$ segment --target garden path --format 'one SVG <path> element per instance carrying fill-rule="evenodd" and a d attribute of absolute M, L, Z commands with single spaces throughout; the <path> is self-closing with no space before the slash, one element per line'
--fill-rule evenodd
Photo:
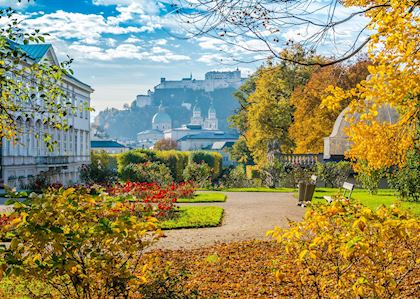
<path fill-rule="evenodd" d="M 225 211 L 221 227 L 192 229 L 184 229 L 165 231 L 165 238 L 162 238 L 154 247 L 162 249 L 179 249 L 183 248 L 188 249 L 212 245 L 216 243 L 239 241 L 254 239 L 268 239 L 265 232 L 272 229 L 276 226 L 287 227 L 288 219 L 296 221 L 301 219 L 306 210 L 296 205 L 297 202 L 292 193 L 241 192 L 224 192 L 228 197 L 227 202 L 221 203 L 209 203 L 179 204 L 183 206 L 216 206 L 223 207 Z"/>

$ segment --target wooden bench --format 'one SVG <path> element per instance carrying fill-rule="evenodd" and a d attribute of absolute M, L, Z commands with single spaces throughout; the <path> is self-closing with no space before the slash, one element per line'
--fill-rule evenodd
<path fill-rule="evenodd" d="M 352 198 L 351 197 L 352 192 L 354 189 L 354 185 L 350 183 L 346 182 L 344 182 L 342 187 L 341 190 L 343 190 L 342 195 L 348 199 Z M 331 203 L 333 201 L 333 197 L 329 196 L 324 196 L 323 198 L 329 203 Z"/>

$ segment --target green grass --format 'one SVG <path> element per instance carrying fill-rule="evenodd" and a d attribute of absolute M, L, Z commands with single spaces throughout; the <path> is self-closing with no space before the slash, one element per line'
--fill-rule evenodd
<path fill-rule="evenodd" d="M 193 198 L 181 198 L 176 201 L 179 203 L 196 203 L 215 202 L 225 202 L 227 198 L 226 194 L 220 193 L 197 193 L 199 194 L 195 194 Z"/>
<path fill-rule="evenodd" d="M 162 229 L 172 229 L 191 228 L 214 227 L 219 226 L 223 217 L 224 209 L 219 207 L 201 207 L 196 206 L 192 207 L 181 207 L 176 218 L 164 221 L 159 224 Z"/>
<path fill-rule="evenodd" d="M 389 206 L 396 203 L 400 204 L 401 208 L 409 211 L 415 215 L 420 217 L 420 202 L 412 202 L 400 201 L 397 197 L 392 189 L 380 189 L 377 194 L 370 195 L 367 190 L 361 189 L 355 189 L 352 193 L 352 198 L 360 202 L 371 209 L 375 209 L 382 205 Z M 338 194 L 339 190 L 338 188 L 316 188 L 313 199 L 314 202 L 325 202 L 324 196 L 330 196 Z M 295 198 L 297 195 L 295 192 Z"/>
<path fill-rule="evenodd" d="M 288 193 L 295 192 L 296 190 L 296 188 L 272 188 L 260 187 L 257 187 L 253 188 L 226 188 L 221 190 L 221 191 L 228 192 L 269 192 Z"/>

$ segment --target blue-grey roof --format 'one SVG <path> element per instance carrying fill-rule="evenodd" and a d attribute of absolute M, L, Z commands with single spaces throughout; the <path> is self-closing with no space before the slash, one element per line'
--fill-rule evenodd
<path fill-rule="evenodd" d="M 159 123 L 169 123 L 171 122 L 171 118 L 170 117 L 167 113 L 163 112 L 159 112 L 155 114 L 152 120 L 153 125 L 154 124 Z"/>
<path fill-rule="evenodd" d="M 150 133 L 157 134 L 163 134 L 162 131 L 154 129 L 150 129 L 152 130 L 147 130 L 139 132 L 137 135 L 142 134 L 152 134 Z"/>
<path fill-rule="evenodd" d="M 183 141 L 197 139 L 208 139 L 215 140 L 213 139 L 226 140 L 235 140 L 239 138 L 239 135 L 235 134 L 230 134 L 222 132 L 204 132 L 197 134 L 187 135 L 179 139 L 178 141 Z"/>
<path fill-rule="evenodd" d="M 20 44 L 10 40 L 8 40 L 9 46 L 10 44 L 11 49 L 16 50 L 14 49 L 19 49 L 26 54 L 26 56 L 35 61 L 36 62 L 40 62 L 41 60 L 52 46 L 51 44 Z M 68 77 L 78 82 L 79 83 L 91 88 L 91 86 L 81 81 L 70 74 L 67 74 Z"/>
<path fill-rule="evenodd" d="M 212 144 L 211 149 L 216 150 L 221 150 L 225 148 L 231 148 L 235 142 L 229 141 L 219 141 Z"/>
<path fill-rule="evenodd" d="M 115 141 L 107 140 L 92 140 L 91 143 L 91 148 L 124 148 L 127 147 Z"/>

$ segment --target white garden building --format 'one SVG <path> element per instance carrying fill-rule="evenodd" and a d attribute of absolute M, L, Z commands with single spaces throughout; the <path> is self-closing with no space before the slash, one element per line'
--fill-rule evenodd
<path fill-rule="evenodd" d="M 34 177 L 42 173 L 47 174 L 51 183 L 59 182 L 63 184 L 76 183 L 79 179 L 79 170 L 82 165 L 90 163 L 90 112 L 86 109 L 81 109 L 74 113 L 69 113 L 66 117 L 70 129 L 66 131 L 54 129 L 43 124 L 41 115 L 28 118 L 19 113 L 14 114 L 16 123 L 23 133 L 18 138 L 18 142 L 9 141 L 5 139 L 2 140 L 0 151 L 1 155 L 1 163 L 0 182 L 8 186 L 22 188 Z M 90 98 L 93 88 L 71 76 L 66 76 L 63 80 L 63 89 L 74 106 L 90 107 Z M 33 63 L 45 59 L 58 65 L 58 61 L 52 46 L 48 44 L 37 44 L 33 45 L 19 45 Z M 57 141 L 57 145 L 52 152 L 48 150 L 42 138 L 35 137 L 42 136 L 44 132 L 48 132 L 53 140 Z"/>

